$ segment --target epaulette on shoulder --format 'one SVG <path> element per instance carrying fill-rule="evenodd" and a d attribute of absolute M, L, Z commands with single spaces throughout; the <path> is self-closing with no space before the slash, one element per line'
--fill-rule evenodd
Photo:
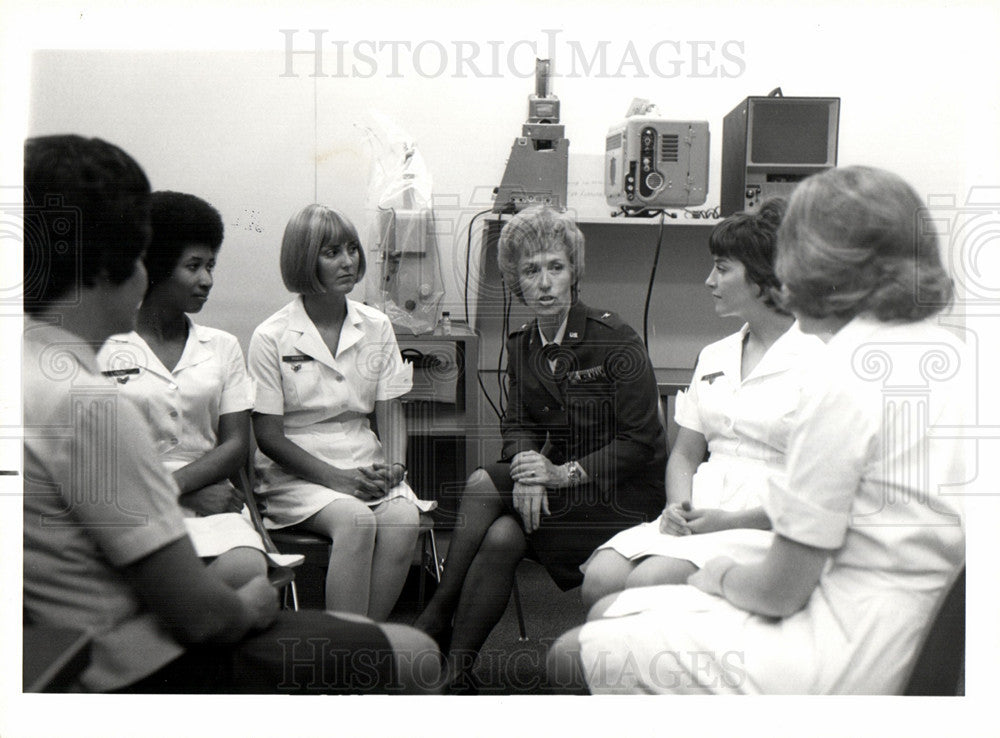
<path fill-rule="evenodd" d="M 513 338 L 527 331 L 531 325 L 531 322 L 522 324 L 519 328 L 513 330 L 508 334 L 508 338 Z"/>
<path fill-rule="evenodd" d="M 618 314 L 611 311 L 601 310 L 596 309 L 589 311 L 588 318 L 601 323 L 611 328 L 617 329 L 627 325 L 619 316 Z"/>

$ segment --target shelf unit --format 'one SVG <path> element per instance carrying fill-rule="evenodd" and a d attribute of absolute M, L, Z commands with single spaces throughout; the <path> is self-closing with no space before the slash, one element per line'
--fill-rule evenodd
<path fill-rule="evenodd" d="M 479 337 L 463 323 L 454 323 L 451 335 L 413 335 L 397 331 L 397 341 L 403 355 L 414 359 L 414 389 L 402 397 L 407 426 L 407 464 L 411 486 L 421 499 L 438 501 L 439 506 L 434 515 L 436 523 L 443 528 L 453 527 L 461 491 L 467 478 L 481 463 L 480 445 L 477 441 L 480 427 L 478 375 Z"/>

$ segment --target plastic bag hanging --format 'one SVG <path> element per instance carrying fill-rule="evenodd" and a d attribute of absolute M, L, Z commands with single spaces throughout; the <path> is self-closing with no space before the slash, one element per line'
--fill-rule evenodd
<path fill-rule="evenodd" d="M 431 177 L 416 146 L 404 131 L 382 116 L 374 114 L 374 124 L 367 129 L 373 149 L 372 170 L 368 188 L 367 202 L 370 215 L 366 254 L 369 267 L 365 283 L 365 301 L 386 313 L 396 329 L 419 334 L 431 332 L 437 322 L 439 308 L 444 295 L 444 285 L 431 198 Z"/>

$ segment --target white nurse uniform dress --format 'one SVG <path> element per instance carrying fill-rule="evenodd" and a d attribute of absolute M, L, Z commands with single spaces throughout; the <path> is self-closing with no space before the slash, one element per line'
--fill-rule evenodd
<path fill-rule="evenodd" d="M 759 507 L 771 479 L 783 474 L 789 435 L 805 377 L 806 362 L 824 346 L 818 338 L 802 333 L 796 322 L 772 344 L 748 377 L 741 378 L 742 349 L 749 326 L 702 349 L 689 389 L 677 397 L 675 417 L 677 424 L 705 436 L 710 457 L 698 467 L 692 481 L 692 506 L 700 508 L 715 508 L 736 512 Z M 754 529 L 737 529 L 685 536 L 660 533 L 658 520 L 622 531 L 597 550 L 609 548 L 634 561 L 652 555 L 684 559 L 700 567 L 714 556 L 725 555 L 743 562 L 762 557 L 771 543 L 772 532 Z"/>
<path fill-rule="evenodd" d="M 787 478 L 773 480 L 764 504 L 778 535 L 831 552 L 829 563 L 804 608 L 783 620 L 754 615 L 686 584 L 623 591 L 602 618 L 581 629 L 582 659 L 593 692 L 686 693 L 895 693 L 901 688 L 933 608 L 964 561 L 965 543 L 962 496 L 968 482 L 963 459 L 973 451 L 953 430 L 967 426 L 968 392 L 975 384 L 966 373 L 974 365 L 953 335 L 930 320 L 913 324 L 886 324 L 859 316 L 837 333 L 817 360 L 791 435 Z"/>
<path fill-rule="evenodd" d="M 170 371 L 137 332 L 111 336 L 98 354 L 98 363 L 103 373 L 121 394 L 133 402 L 150 427 L 161 462 L 171 473 L 202 457 L 218 445 L 219 416 L 251 409 L 253 405 L 252 387 L 237 339 L 227 332 L 195 324 L 188 318 L 188 337 L 177 365 Z M 183 507 L 188 534 L 197 554 L 206 558 L 217 556 L 233 548 L 247 546 L 263 551 L 263 542 L 245 517 L 234 512 L 200 517 Z M 276 555 L 268 557 L 276 565 L 294 565 L 302 557 Z"/>
<path fill-rule="evenodd" d="M 256 385 L 255 412 L 283 416 L 285 437 L 319 459 L 338 468 L 357 468 L 385 461 L 382 445 L 368 422 L 376 401 L 392 400 L 407 393 L 412 386 L 412 367 L 403 362 L 390 321 L 381 311 L 348 299 L 347 310 L 336 353 L 331 353 L 298 297 L 255 329 L 248 352 L 248 369 Z M 302 522 L 338 498 L 351 497 L 349 490 L 337 491 L 290 474 L 258 450 L 255 461 L 261 485 L 258 491 L 266 499 L 265 524 L 270 528 L 282 528 Z M 401 496 L 414 502 L 423 511 L 433 509 L 437 503 L 418 500 L 409 486 L 403 481 L 381 499 L 370 502 L 371 507 Z"/>

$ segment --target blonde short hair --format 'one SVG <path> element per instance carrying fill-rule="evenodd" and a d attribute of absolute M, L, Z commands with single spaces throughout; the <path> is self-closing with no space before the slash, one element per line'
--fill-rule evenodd
<path fill-rule="evenodd" d="M 882 321 L 916 322 L 937 313 L 949 305 L 953 295 L 953 283 L 943 266 L 936 235 L 927 217 L 927 212 L 916 192 L 898 175 L 873 167 L 856 166 L 833 169 L 807 178 L 796 187 L 778 234 L 777 274 L 785 289 L 785 307 L 813 318 L 839 317 L 849 319 L 867 313 Z"/>
<path fill-rule="evenodd" d="M 544 252 L 549 252 L 559 248 L 564 248 L 573 273 L 572 297 L 575 303 L 578 284 L 584 273 L 584 238 L 579 228 L 570 216 L 545 205 L 524 210 L 513 217 L 501 231 L 498 247 L 498 267 L 507 285 L 523 303 L 523 297 L 519 282 L 519 266 L 522 258 Z"/>
<path fill-rule="evenodd" d="M 302 294 L 317 294 L 325 291 L 319 279 L 317 266 L 321 249 L 329 245 L 350 243 L 361 244 L 357 231 L 348 218 L 337 211 L 319 204 L 310 204 L 291 217 L 285 229 L 280 254 L 280 266 L 283 282 L 290 292 Z M 363 249 L 358 248 L 359 262 L 357 281 L 362 279 L 366 270 L 366 261 Z"/>

